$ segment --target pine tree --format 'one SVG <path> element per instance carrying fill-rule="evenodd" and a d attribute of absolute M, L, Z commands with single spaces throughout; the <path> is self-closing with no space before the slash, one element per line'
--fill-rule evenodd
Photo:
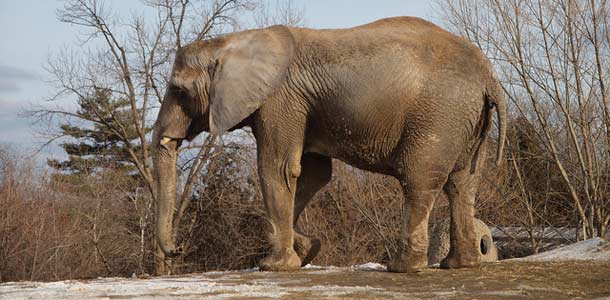
<path fill-rule="evenodd" d="M 68 156 L 67 160 L 60 161 L 55 159 L 48 159 L 48 165 L 57 171 L 55 175 L 56 179 L 73 179 L 83 176 L 100 175 L 101 172 L 117 172 L 123 175 L 134 177 L 140 176 L 136 169 L 129 153 L 130 149 L 126 145 L 126 141 L 130 142 L 133 151 L 139 153 L 141 149 L 132 147 L 140 147 L 137 141 L 138 136 L 132 120 L 132 112 L 129 100 L 125 98 L 115 97 L 110 89 L 95 87 L 90 95 L 79 99 L 79 108 L 74 115 L 84 122 L 75 125 L 66 123 L 60 124 L 60 129 L 63 136 L 71 137 L 70 141 L 60 144 Z M 145 128 L 148 133 L 152 128 Z"/>

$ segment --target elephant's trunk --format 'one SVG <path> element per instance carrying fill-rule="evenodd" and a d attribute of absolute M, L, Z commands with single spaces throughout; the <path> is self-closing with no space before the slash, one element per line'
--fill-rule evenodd
<path fill-rule="evenodd" d="M 153 158 L 155 179 L 156 197 L 156 220 L 155 229 L 156 239 L 160 248 L 169 258 L 180 254 L 182 249 L 176 249 L 175 242 L 175 238 L 173 235 L 173 220 L 176 202 L 176 177 L 177 149 L 178 145 L 176 140 L 160 137 L 156 130 L 153 139 L 154 150 Z"/>

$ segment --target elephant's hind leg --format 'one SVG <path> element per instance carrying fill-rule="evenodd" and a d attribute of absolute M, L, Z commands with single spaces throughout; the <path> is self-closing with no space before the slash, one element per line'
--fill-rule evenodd
<path fill-rule="evenodd" d="M 404 193 L 403 220 L 399 241 L 398 252 L 388 264 L 388 271 L 393 272 L 414 272 L 427 267 L 428 263 L 427 255 L 428 249 L 428 220 L 436 198 L 442 191 L 442 187 L 446 180 L 448 171 L 444 164 L 429 158 L 411 165 L 410 170 L 401 181 Z"/>
<path fill-rule="evenodd" d="M 450 268 L 475 267 L 479 265 L 481 259 L 479 250 L 480 242 L 476 234 L 475 221 L 475 211 L 474 206 L 476 194 L 479 184 L 481 167 L 476 165 L 481 163 L 485 156 L 485 144 L 483 144 L 478 158 L 474 165 L 470 163 L 472 155 L 467 153 L 458 160 L 458 165 L 450 175 L 444 189 L 449 201 L 451 213 L 450 236 L 450 250 L 448 256 L 441 261 L 440 268 Z"/>
<path fill-rule="evenodd" d="M 297 181 L 297 187 L 294 214 L 294 227 L 295 231 L 294 240 L 294 248 L 302 261 L 302 266 L 309 264 L 317 255 L 321 247 L 321 241 L 317 238 L 308 236 L 302 233 L 298 226 L 298 219 L 301 213 L 311 200 L 317 191 L 327 184 L 330 181 L 332 173 L 332 163 L 330 158 L 312 153 L 307 153 L 302 156 L 301 163 L 301 174 Z"/>

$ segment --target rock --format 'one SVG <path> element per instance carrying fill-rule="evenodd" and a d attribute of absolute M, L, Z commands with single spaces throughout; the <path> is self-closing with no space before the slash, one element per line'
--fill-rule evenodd
<path fill-rule="evenodd" d="M 450 220 L 446 219 L 436 223 L 429 228 L 429 240 L 428 261 L 429 265 L 437 264 L 449 253 L 450 243 L 450 233 L 449 235 Z M 482 262 L 492 262 L 498 260 L 498 251 L 493 241 L 491 233 L 487 225 L 482 221 L 478 219 L 475 219 L 475 229 L 479 238 L 479 249 Z"/>

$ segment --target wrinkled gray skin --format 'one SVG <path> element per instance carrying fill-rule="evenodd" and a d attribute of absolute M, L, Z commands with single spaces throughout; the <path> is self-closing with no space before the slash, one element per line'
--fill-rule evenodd
<path fill-rule="evenodd" d="M 305 236 L 294 225 L 313 195 L 331 179 L 331 158 L 339 159 L 355 167 L 392 176 L 400 181 L 404 189 L 405 204 L 399 252 L 388 266 L 389 271 L 402 272 L 414 271 L 427 266 L 428 220 L 436 196 L 444 191 L 451 202 L 451 250 L 442 263 L 443 268 L 472 267 L 480 264 L 479 245 L 474 228 L 474 201 L 479 179 L 479 165 L 485 155 L 485 142 L 495 106 L 499 118 L 500 136 L 497 152 L 500 159 L 505 135 L 505 109 L 501 88 L 488 61 L 474 45 L 424 20 L 399 16 L 348 29 L 318 30 L 280 26 L 231 34 L 220 38 L 192 43 L 177 52 L 170 83 L 154 129 L 156 187 L 158 195 L 156 235 L 161 248 L 169 256 L 179 255 L 171 231 L 176 189 L 176 151 L 183 139 L 190 140 L 204 130 L 219 134 L 245 126 L 251 126 L 257 142 L 258 171 L 269 223 L 268 239 L 272 246 L 272 253 L 260 262 L 261 270 L 294 271 L 313 259 L 320 248 L 319 240 Z"/>

